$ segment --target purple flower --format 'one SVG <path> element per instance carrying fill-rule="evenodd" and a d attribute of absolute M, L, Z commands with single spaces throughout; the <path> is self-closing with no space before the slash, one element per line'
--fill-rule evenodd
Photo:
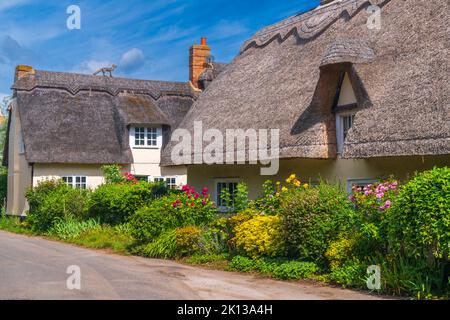
<path fill-rule="evenodd" d="M 356 200 L 354 196 L 352 195 L 351 197 L 350 195 L 348 199 L 352 202 L 356 202 Z"/>

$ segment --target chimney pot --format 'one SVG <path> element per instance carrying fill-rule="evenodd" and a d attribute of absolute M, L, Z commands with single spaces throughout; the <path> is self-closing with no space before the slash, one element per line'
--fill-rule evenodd
<path fill-rule="evenodd" d="M 207 67 L 207 63 L 211 55 L 211 48 L 207 45 L 206 38 L 202 36 L 200 45 L 193 45 L 190 49 L 190 54 L 189 61 L 190 59 L 189 68 L 190 73 L 189 78 L 191 83 L 195 88 L 199 89 L 203 89 L 199 79 L 201 75 Z"/>
<path fill-rule="evenodd" d="M 35 73 L 35 71 L 32 66 L 22 65 L 18 65 L 16 66 L 15 75 L 15 81 L 19 79 L 28 75 L 34 75 Z"/>

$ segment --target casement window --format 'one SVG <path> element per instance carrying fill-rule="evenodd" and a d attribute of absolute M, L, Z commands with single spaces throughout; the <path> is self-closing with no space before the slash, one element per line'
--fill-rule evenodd
<path fill-rule="evenodd" d="M 77 189 L 86 189 L 87 187 L 87 177 L 85 176 L 65 176 L 61 178 L 67 185 Z"/>
<path fill-rule="evenodd" d="M 336 114 L 336 130 L 337 146 L 337 150 L 339 154 L 343 152 L 344 143 L 348 135 L 348 133 L 353 126 L 355 118 L 355 113 L 351 113 L 347 112 L 348 113 L 340 113 Z"/>
<path fill-rule="evenodd" d="M 153 177 L 153 180 L 149 179 L 149 181 L 159 182 L 161 183 L 165 183 L 165 184 L 169 190 L 170 189 L 175 190 L 179 188 L 178 181 L 177 177 Z"/>
<path fill-rule="evenodd" d="M 216 202 L 217 206 L 222 209 L 233 206 L 236 191 L 239 181 L 236 179 L 218 179 L 220 180 L 216 180 L 216 191 L 215 189 Z M 227 190 L 230 196 L 230 199 L 232 203 L 226 203 L 226 201 L 223 197 L 223 190 Z"/>
<path fill-rule="evenodd" d="M 376 179 L 347 179 L 347 192 L 350 194 L 354 193 L 353 192 L 353 187 L 355 186 L 363 188 L 368 185 L 374 184 L 380 182 Z"/>
<path fill-rule="evenodd" d="M 130 142 L 132 146 L 137 148 L 141 147 L 143 148 L 147 147 L 154 148 L 161 147 L 162 143 L 162 132 L 161 128 L 157 127 L 132 127 L 130 133 Z"/>

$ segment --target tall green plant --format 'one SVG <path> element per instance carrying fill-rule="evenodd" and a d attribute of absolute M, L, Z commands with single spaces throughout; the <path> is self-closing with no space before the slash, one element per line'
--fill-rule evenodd
<path fill-rule="evenodd" d="M 118 165 L 106 165 L 101 167 L 105 178 L 105 183 L 108 184 L 115 184 L 122 183 L 126 182 L 126 178 L 124 176 L 121 171 L 121 167 Z"/>

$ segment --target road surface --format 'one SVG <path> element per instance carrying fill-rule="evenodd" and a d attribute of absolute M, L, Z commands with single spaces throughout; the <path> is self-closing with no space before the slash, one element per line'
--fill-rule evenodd
<path fill-rule="evenodd" d="M 89 299 L 106 299 L 110 300 L 123 299 L 169 300 L 182 299 L 192 300 L 211 299 L 228 299 L 232 300 L 249 299 L 259 300 L 272 299 L 318 300 L 327 299 L 375 299 L 376 297 L 357 292 L 305 283 L 276 281 L 253 275 L 240 274 L 188 266 L 174 262 L 126 256 L 115 255 L 102 251 L 86 249 L 45 239 L 14 234 L 0 231 L 0 299 L 66 299 L 70 300 Z M 81 290 L 68 290 L 66 281 L 71 275 L 66 273 L 68 266 L 79 266 L 81 274 L 80 280 Z"/>

